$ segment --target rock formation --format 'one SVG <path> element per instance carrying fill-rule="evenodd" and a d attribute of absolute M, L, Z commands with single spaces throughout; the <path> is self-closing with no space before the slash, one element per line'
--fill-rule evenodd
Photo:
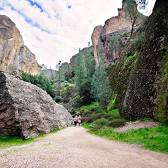
<path fill-rule="evenodd" d="M 129 84 L 126 93 L 123 105 L 122 111 L 124 116 L 132 120 L 134 120 L 146 117 L 154 118 L 158 119 L 162 121 L 168 120 L 168 60 L 168 21 L 167 23 L 168 17 L 167 9 L 168 7 L 168 1 L 159 1 L 157 0 L 152 14 L 146 21 L 144 25 L 141 29 L 143 30 L 143 39 L 140 43 L 140 50 L 136 52 L 138 52 L 138 56 L 136 64 L 134 70 L 131 75 L 129 80 Z"/>
<path fill-rule="evenodd" d="M 118 9 L 118 16 L 113 17 L 109 19 L 105 22 L 104 26 L 97 26 L 94 30 L 92 36 L 92 41 L 94 49 L 94 55 L 96 63 L 97 64 L 99 64 L 101 60 L 103 63 L 110 64 L 112 63 L 119 58 L 122 48 L 126 43 L 130 37 L 130 35 L 132 27 L 131 19 L 129 14 L 127 5 L 126 1 L 123 0 L 123 7 Z M 144 16 L 138 13 L 135 3 L 135 8 L 137 12 L 137 17 L 136 22 L 134 26 L 136 28 L 143 22 L 144 18 Z"/>
<path fill-rule="evenodd" d="M 21 35 L 15 24 L 7 16 L 1 15 L 0 16 L 0 70 L 3 71 L 9 72 L 16 71 L 21 71 L 32 74 L 34 75 L 39 73 L 40 71 L 40 67 L 37 62 L 34 54 L 25 46 Z"/>
<path fill-rule="evenodd" d="M 96 26 L 94 29 L 93 33 L 92 34 L 92 35 L 91 39 L 92 37 L 92 41 L 94 48 L 94 56 L 96 64 L 99 64 L 100 61 L 98 55 L 97 48 L 99 43 L 99 39 L 103 29 L 103 26 L 99 25 L 100 26 Z"/>
<path fill-rule="evenodd" d="M 66 109 L 62 106 L 55 103 L 52 99 L 47 93 L 36 86 L 26 82 L 20 80 L 10 75 L 0 71 L 0 135 L 15 135 L 20 136 L 25 138 L 29 138 L 34 137 L 41 133 L 47 133 L 54 128 L 59 128 L 69 126 L 72 124 L 73 120 L 71 116 Z"/>

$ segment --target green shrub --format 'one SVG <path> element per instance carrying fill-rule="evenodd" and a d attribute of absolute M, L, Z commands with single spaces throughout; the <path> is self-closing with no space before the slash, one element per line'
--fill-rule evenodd
<path fill-rule="evenodd" d="M 70 100 L 70 98 L 71 100 L 74 95 L 75 90 L 73 85 L 72 87 L 70 84 L 70 87 L 67 83 L 64 87 L 62 93 L 61 91 L 62 100 L 63 98 L 63 103 L 68 103 Z"/>
<path fill-rule="evenodd" d="M 111 99 L 107 107 L 108 112 L 109 111 L 112 110 L 115 106 L 117 102 L 117 94 L 113 94 Z"/>
<path fill-rule="evenodd" d="M 110 111 L 109 110 L 108 114 L 111 114 L 113 119 L 120 119 L 121 117 L 119 110 L 120 109 L 114 109 Z"/>
<path fill-rule="evenodd" d="M 112 93 L 112 92 L 109 80 L 108 75 L 106 71 L 106 67 L 102 64 L 100 64 L 96 69 L 94 74 L 92 78 L 92 84 L 91 82 L 92 88 L 91 86 L 92 93 L 94 97 L 95 100 L 99 102 L 99 103 L 103 109 L 107 109 L 107 107 L 109 103 Z"/>
<path fill-rule="evenodd" d="M 96 102 L 97 103 L 93 103 L 88 105 L 82 106 L 78 109 L 76 110 L 80 113 L 81 113 L 82 116 L 90 116 L 91 114 L 100 113 L 102 112 L 102 110 L 98 103 Z"/>
<path fill-rule="evenodd" d="M 123 119 L 114 119 L 110 121 L 108 126 L 111 127 L 116 128 L 124 126 L 126 123 L 127 122 Z"/>
<path fill-rule="evenodd" d="M 96 130 L 100 129 L 109 125 L 109 121 L 107 119 L 103 118 L 101 119 L 99 119 L 93 122 L 92 127 L 92 129 Z"/>
<path fill-rule="evenodd" d="M 83 121 L 88 123 L 93 122 L 98 119 L 104 118 L 105 114 L 103 113 L 91 113 L 89 114 L 88 112 L 86 116 L 86 113 L 84 117 L 83 115 Z"/>
<path fill-rule="evenodd" d="M 55 96 L 54 98 L 55 102 L 59 103 L 62 102 L 62 97 L 60 96 Z"/>
<path fill-rule="evenodd" d="M 51 81 L 44 76 L 40 75 L 36 75 L 34 76 L 26 73 L 22 73 L 22 80 L 28 82 L 29 82 L 39 87 L 45 91 L 53 98 L 55 97 L 55 87 L 53 81 Z"/>

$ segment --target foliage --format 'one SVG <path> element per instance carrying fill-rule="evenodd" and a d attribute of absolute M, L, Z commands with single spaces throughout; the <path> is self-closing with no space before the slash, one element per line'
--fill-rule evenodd
<path fill-rule="evenodd" d="M 97 113 L 101 112 L 102 110 L 98 103 L 99 102 L 95 102 L 88 105 L 82 106 L 81 106 L 79 110 L 81 114 L 84 113 L 92 112 Z"/>
<path fill-rule="evenodd" d="M 160 82 L 160 87 L 159 94 L 157 102 L 157 107 L 155 108 L 156 114 L 155 113 L 155 118 L 160 121 L 166 121 L 167 119 L 166 120 L 166 115 L 168 115 L 168 114 L 165 113 L 167 113 L 168 99 L 168 85 L 167 87 L 168 79 L 168 46 L 166 49 L 166 52 L 163 52 L 164 58 L 164 63 L 163 67 L 162 76 Z"/>
<path fill-rule="evenodd" d="M 111 120 L 108 126 L 111 127 L 116 128 L 124 126 L 126 124 L 126 120 L 124 119 L 114 119 L 112 120 Z"/>
<path fill-rule="evenodd" d="M 29 74 L 23 73 L 22 74 L 22 80 L 27 81 L 25 82 L 29 82 L 39 87 L 45 91 L 52 97 L 53 97 L 54 99 L 55 95 L 54 83 L 48 79 L 44 76 L 40 75 L 36 75 L 34 76 Z"/>
<path fill-rule="evenodd" d="M 112 109 L 109 111 L 104 111 L 97 102 L 95 103 L 93 103 L 89 105 L 80 107 L 79 109 L 76 109 L 77 112 L 81 114 L 82 117 L 84 122 L 87 123 L 91 123 L 95 122 L 95 121 L 103 118 L 109 121 L 109 123 L 116 119 L 118 119 L 118 123 L 120 121 L 122 120 L 119 120 L 122 119 L 119 112 L 119 109 Z M 121 121 L 125 121 L 124 122 L 124 123 L 127 121 L 123 120 Z M 117 122 L 116 126 L 118 124 Z"/>
<path fill-rule="evenodd" d="M 108 112 L 109 111 L 115 108 L 115 106 L 117 103 L 117 94 L 113 94 L 111 99 L 107 107 Z"/>
<path fill-rule="evenodd" d="M 101 64 L 97 67 L 96 68 L 95 73 L 94 73 L 92 81 L 92 92 L 96 101 L 100 102 L 99 103 L 102 107 L 102 108 L 106 109 L 109 103 L 112 93 L 112 92 L 109 81 L 106 70 L 103 64 Z"/>
<path fill-rule="evenodd" d="M 68 85 L 64 86 L 64 87 L 61 93 L 63 103 L 68 103 L 73 96 L 74 94 L 74 86 L 72 85 Z"/>
<path fill-rule="evenodd" d="M 137 20 L 139 15 L 138 16 L 139 13 L 137 9 L 137 6 L 135 1 L 133 0 L 127 0 L 127 8 L 128 14 L 130 18 L 131 24 L 132 25 L 131 34 L 130 36 L 131 38 L 134 32 L 134 28 L 136 25 Z"/>
<path fill-rule="evenodd" d="M 80 100 L 81 104 L 85 105 L 88 104 L 90 104 L 91 103 L 93 99 L 92 100 L 91 87 L 91 82 L 87 80 L 85 82 L 84 80 L 82 84 L 81 82 L 79 89 L 80 98 L 81 102 Z"/>
<path fill-rule="evenodd" d="M 107 119 L 103 118 L 102 119 L 98 119 L 93 122 L 92 125 L 92 129 L 97 130 L 102 128 L 108 126 L 109 122 Z"/>
<path fill-rule="evenodd" d="M 119 110 L 120 109 L 113 109 L 109 111 L 108 110 L 108 114 L 111 114 L 113 119 L 117 119 L 121 118 L 121 116 Z"/>
<path fill-rule="evenodd" d="M 100 118 L 105 115 L 104 114 L 104 113 L 102 109 L 97 102 L 87 105 L 79 107 L 81 108 L 76 109 L 77 112 L 81 114 L 84 122 L 92 122 L 99 118 Z"/>
<path fill-rule="evenodd" d="M 94 58 L 92 54 L 92 53 L 85 51 L 80 51 L 79 54 L 76 65 L 74 69 L 75 75 L 75 77 L 74 77 L 77 90 L 79 92 L 81 104 L 90 104 L 92 100 L 91 88 L 91 84 L 92 76 L 94 72 L 94 68 L 95 64 Z"/>
<path fill-rule="evenodd" d="M 54 98 L 55 102 L 59 103 L 63 101 L 61 100 L 64 99 L 60 96 L 55 96 Z"/>
<path fill-rule="evenodd" d="M 127 51 L 125 51 L 119 59 L 117 63 L 112 65 L 108 68 L 108 72 L 110 84 L 112 89 L 113 89 L 113 96 L 117 95 L 116 100 L 115 106 L 120 107 L 120 104 L 118 103 L 121 103 L 125 94 L 125 92 L 127 88 L 129 80 L 129 77 L 134 68 L 136 62 L 137 56 L 134 52 L 130 50 L 129 52 Z"/>
<path fill-rule="evenodd" d="M 47 134 L 43 135 L 45 134 L 41 134 L 40 136 L 39 134 L 39 137 L 29 139 L 23 140 L 22 138 L 14 136 L 0 136 L 0 149 L 2 149 L 9 148 L 9 147 L 21 145 L 28 144 L 35 142 L 46 136 L 47 136 Z M 50 133 L 54 133 L 60 130 L 59 128 L 53 128 L 51 131 L 50 129 Z"/>
<path fill-rule="evenodd" d="M 21 138 L 13 136 L 0 136 L 0 149 L 7 148 L 13 146 L 19 145 L 28 144 L 33 142 L 33 139 L 24 140 Z"/>
<path fill-rule="evenodd" d="M 133 144 L 139 144 L 143 145 L 146 149 L 154 150 L 155 151 L 168 152 L 168 125 L 163 125 L 156 127 L 150 128 L 146 128 L 135 130 L 131 130 L 127 132 L 121 133 L 114 132 L 114 131 L 112 128 L 106 127 L 96 130 L 92 129 L 91 125 L 85 124 L 85 128 L 88 128 L 90 132 L 99 136 L 105 137 L 111 140 L 114 140 L 121 141 Z"/>

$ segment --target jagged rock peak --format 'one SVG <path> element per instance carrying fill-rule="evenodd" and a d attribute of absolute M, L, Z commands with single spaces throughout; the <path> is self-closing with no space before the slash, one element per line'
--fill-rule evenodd
<path fill-rule="evenodd" d="M 3 15 L 0 15 L 0 70 L 3 71 L 7 72 L 20 71 L 32 74 L 34 75 L 39 73 L 41 68 L 37 62 L 36 59 L 35 55 L 24 45 L 24 42 L 22 37 L 14 22 L 7 16 Z"/>
<path fill-rule="evenodd" d="M 126 44 L 127 38 L 128 37 L 120 38 L 120 34 L 124 34 L 124 31 L 126 34 L 130 34 L 128 33 L 131 32 L 132 25 L 130 16 L 128 12 L 127 0 L 123 0 L 122 8 L 118 8 L 118 15 L 116 16 L 111 17 L 110 19 L 106 20 L 104 26 L 96 26 L 92 34 L 92 41 L 94 49 L 94 55 L 96 63 L 97 64 L 99 64 L 101 59 L 100 57 L 103 57 L 103 62 L 105 61 L 107 64 L 111 63 L 115 60 L 119 58 L 121 52 L 120 51 L 121 47 Z M 144 20 L 144 16 L 140 14 L 139 14 L 135 24 L 135 27 L 137 27 L 141 25 L 141 24 Z M 111 41 L 113 38 L 114 40 L 118 39 L 119 40 L 115 42 L 120 45 L 120 48 L 118 45 L 117 47 L 114 41 L 112 44 Z M 135 10 L 137 10 L 137 7 L 135 2 Z"/>

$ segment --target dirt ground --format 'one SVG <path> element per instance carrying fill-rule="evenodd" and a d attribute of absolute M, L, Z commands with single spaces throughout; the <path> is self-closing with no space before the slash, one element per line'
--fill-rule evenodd
<path fill-rule="evenodd" d="M 168 155 L 149 151 L 142 149 L 135 145 L 130 145 L 123 143 L 111 141 L 88 134 L 85 129 L 78 127 L 71 127 L 63 130 L 55 134 L 51 134 L 39 141 L 32 144 L 21 146 L 14 147 L 4 150 L 0 150 L 0 168 L 168 168 Z"/>
<path fill-rule="evenodd" d="M 134 130 L 142 128 L 149 128 L 158 126 L 160 124 L 158 122 L 148 121 L 137 121 L 135 122 L 128 122 L 125 126 L 121 127 L 115 129 L 116 132 L 126 132 L 133 129 Z"/>

